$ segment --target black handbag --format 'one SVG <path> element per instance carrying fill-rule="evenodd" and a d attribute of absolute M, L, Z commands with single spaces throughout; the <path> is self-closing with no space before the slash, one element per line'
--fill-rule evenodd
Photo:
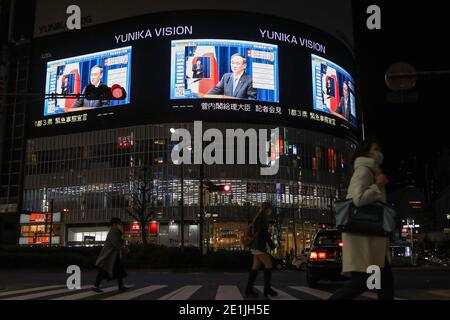
<path fill-rule="evenodd" d="M 343 232 L 379 236 L 390 236 L 389 228 L 385 227 L 388 225 L 392 225 L 391 221 L 384 221 L 386 215 L 385 206 L 378 204 L 372 204 L 361 207 L 356 207 L 351 199 L 346 201 L 336 202 L 336 221 L 338 229 Z"/>

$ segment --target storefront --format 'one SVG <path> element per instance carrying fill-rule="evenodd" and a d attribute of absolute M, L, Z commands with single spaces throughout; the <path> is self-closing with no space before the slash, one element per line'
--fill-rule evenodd
<path fill-rule="evenodd" d="M 108 226 L 83 226 L 81 227 L 71 226 L 67 228 L 67 244 L 71 246 L 85 246 L 102 245 L 106 239 L 109 228 Z"/>
<path fill-rule="evenodd" d="M 172 221 L 167 224 L 160 224 L 159 229 L 158 244 L 163 246 L 174 247 L 180 247 L 182 238 L 181 229 L 181 223 L 178 221 Z M 192 221 L 184 221 L 184 247 L 198 247 L 199 243 L 199 225 Z"/>
<path fill-rule="evenodd" d="M 123 236 L 125 240 L 128 244 L 132 244 L 142 242 L 142 234 L 140 224 L 137 222 L 128 223 L 124 224 L 123 228 L 123 232 L 124 232 Z M 146 227 L 147 243 L 152 244 L 158 244 L 159 223 L 155 221 L 151 221 Z"/>
<path fill-rule="evenodd" d="M 105 241 L 110 228 L 109 225 L 104 224 L 102 225 L 93 225 L 89 226 L 77 225 L 71 225 L 67 226 L 67 244 L 71 246 L 86 246 L 103 245 Z M 128 245 L 140 242 L 142 242 L 142 237 L 139 222 L 123 223 L 123 238 Z M 147 238 L 148 243 L 153 244 L 158 244 L 159 223 L 155 221 L 152 221 L 146 226 Z"/>

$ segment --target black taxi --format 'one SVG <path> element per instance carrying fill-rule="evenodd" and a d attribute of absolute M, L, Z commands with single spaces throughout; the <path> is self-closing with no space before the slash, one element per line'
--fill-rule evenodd
<path fill-rule="evenodd" d="M 317 287 L 318 281 L 322 280 L 341 281 L 347 279 L 342 276 L 342 247 L 343 247 L 341 230 L 323 228 L 317 232 L 312 243 L 309 254 L 308 255 L 306 269 L 306 278 L 308 286 L 312 288 Z"/>

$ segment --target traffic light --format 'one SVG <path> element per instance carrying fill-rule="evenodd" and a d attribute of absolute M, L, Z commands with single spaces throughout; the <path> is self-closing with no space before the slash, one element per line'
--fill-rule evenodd
<path fill-rule="evenodd" d="M 101 85 L 97 87 L 91 84 L 86 86 L 84 95 L 87 100 L 124 100 L 126 97 L 126 92 L 124 88 L 118 84 L 114 84 L 111 88 L 105 85 Z"/>
<path fill-rule="evenodd" d="M 215 193 L 213 192 L 230 193 L 232 190 L 232 188 L 230 184 L 217 185 L 208 180 L 207 180 L 205 181 L 204 182 L 204 187 L 209 191 L 207 192 Z"/>
<path fill-rule="evenodd" d="M 223 185 L 219 185 L 218 188 L 218 192 L 221 192 L 228 193 L 232 191 L 231 185 L 227 184 Z"/>

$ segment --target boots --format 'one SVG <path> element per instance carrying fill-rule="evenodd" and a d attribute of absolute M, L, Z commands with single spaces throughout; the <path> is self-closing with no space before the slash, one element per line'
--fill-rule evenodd
<path fill-rule="evenodd" d="M 248 282 L 245 291 L 245 295 L 250 298 L 256 298 L 258 297 L 258 293 L 255 291 L 254 290 L 253 286 L 255 282 L 258 272 L 258 270 L 251 270 L 251 271 L 249 274 Z"/>
<path fill-rule="evenodd" d="M 278 293 L 271 288 L 271 280 L 272 270 L 270 269 L 264 269 L 264 295 L 266 298 L 278 296 Z"/>

